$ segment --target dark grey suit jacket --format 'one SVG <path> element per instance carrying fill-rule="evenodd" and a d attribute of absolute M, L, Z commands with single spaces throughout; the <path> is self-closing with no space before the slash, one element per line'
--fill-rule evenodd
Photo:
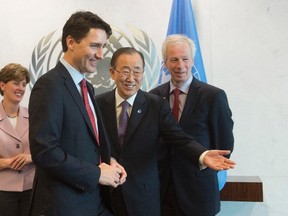
<path fill-rule="evenodd" d="M 102 162 L 110 163 L 110 151 L 107 138 L 99 111 L 96 102 L 94 105 L 97 115 L 99 129 L 100 143 L 100 149 L 97 142 L 86 110 L 81 96 L 66 68 L 59 62 L 56 67 L 39 78 L 34 86 L 30 97 L 29 106 L 29 120 L 30 128 L 29 135 L 32 158 L 36 166 L 36 171 L 30 215 L 35 216 L 43 215 L 48 216 L 60 215 L 87 216 L 110 215 L 104 208 L 100 194 L 100 188 L 98 182 L 100 175 L 100 170 L 98 166 L 100 161 L 100 153 Z M 89 94 L 93 96 L 93 89 L 92 85 L 87 83 Z"/>
<path fill-rule="evenodd" d="M 233 122 L 231 118 L 232 114 L 230 110 L 225 92 L 223 90 L 199 81 L 194 77 L 189 89 L 184 109 L 179 122 L 184 131 L 194 137 L 200 143 L 208 149 L 222 149 L 233 150 L 234 140 L 232 131 L 233 127 Z M 172 149 L 172 155 L 170 160 L 177 199 L 180 208 L 185 215 L 206 216 L 214 215 L 220 211 L 220 195 L 218 185 L 217 172 L 208 168 L 200 172 L 199 167 L 192 164 L 185 158 L 177 152 Z M 169 100 L 170 86 L 168 82 L 150 91 L 153 93 Z M 167 162 L 167 158 L 162 155 L 161 159 L 166 162 L 160 162 L 161 166 L 161 173 L 165 173 L 161 177 L 164 186 L 167 184 L 169 173 L 169 166 Z M 166 190 L 164 187 L 162 197 L 167 197 Z"/>
<path fill-rule="evenodd" d="M 180 153 L 191 161 L 196 165 L 199 163 L 199 157 L 206 149 L 200 145 L 192 138 L 183 132 L 173 117 L 167 101 L 162 98 L 152 94 L 139 90 L 135 99 L 131 115 L 129 119 L 128 126 L 124 139 L 123 148 L 120 147 L 117 132 L 117 126 L 115 104 L 115 90 L 97 96 L 96 100 L 103 116 L 104 122 L 111 145 L 112 156 L 116 158 L 119 163 L 127 170 L 127 180 L 122 186 L 122 190 L 127 209 L 129 215 L 146 216 L 160 216 L 160 185 L 158 171 L 158 163 L 157 158 L 160 136 L 164 138 L 167 143 L 172 146 L 174 150 Z"/>

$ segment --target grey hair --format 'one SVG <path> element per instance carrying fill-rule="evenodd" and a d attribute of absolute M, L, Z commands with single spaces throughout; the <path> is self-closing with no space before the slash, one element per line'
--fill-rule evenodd
<path fill-rule="evenodd" d="M 165 63 L 167 60 L 167 48 L 172 45 L 180 43 L 184 43 L 188 44 L 191 50 L 191 54 L 193 59 L 194 59 L 196 52 L 196 48 L 195 44 L 190 38 L 185 35 L 179 34 L 175 34 L 167 36 L 162 45 L 162 56 Z"/>

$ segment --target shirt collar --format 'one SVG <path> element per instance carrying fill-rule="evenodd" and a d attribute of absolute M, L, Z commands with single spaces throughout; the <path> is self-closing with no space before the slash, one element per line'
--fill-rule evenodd
<path fill-rule="evenodd" d="M 118 90 L 116 87 L 115 94 L 116 103 L 115 104 L 117 108 L 125 99 L 124 99 L 119 95 Z M 128 102 L 130 106 L 133 106 L 135 99 L 137 95 L 137 91 L 136 93 L 127 99 L 125 100 Z"/>
<path fill-rule="evenodd" d="M 181 87 L 181 88 L 178 89 L 182 90 L 180 91 L 186 94 L 188 94 L 190 84 L 191 84 L 193 79 L 193 75 L 191 75 L 189 79 L 185 82 L 184 83 Z M 170 80 L 170 94 L 172 93 L 175 88 L 177 88 L 172 82 L 172 80 Z"/>
<path fill-rule="evenodd" d="M 65 67 L 68 71 L 72 78 L 75 84 L 75 85 L 79 85 L 79 83 L 83 80 L 81 79 L 85 78 L 84 74 L 81 73 L 73 67 L 63 58 L 61 58 L 60 61 Z"/>

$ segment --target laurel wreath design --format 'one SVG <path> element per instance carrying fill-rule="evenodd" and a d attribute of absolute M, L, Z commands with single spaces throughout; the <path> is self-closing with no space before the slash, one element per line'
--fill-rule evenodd
<path fill-rule="evenodd" d="M 156 86 L 158 82 L 158 78 L 160 70 L 160 62 L 158 57 L 157 56 L 156 48 L 154 43 L 148 36 L 145 32 L 132 26 L 129 26 L 130 30 L 133 32 L 133 36 L 135 41 L 139 47 L 137 48 L 143 53 L 145 61 L 145 74 L 144 79 L 145 79 L 142 85 L 142 89 L 145 91 L 148 91 Z"/>
<path fill-rule="evenodd" d="M 38 78 L 43 75 L 46 71 L 44 71 L 44 62 L 52 41 L 51 39 L 56 31 L 54 31 L 45 36 L 42 38 L 34 49 L 32 54 L 31 65 L 30 63 L 29 68 L 31 75 L 31 81 L 29 85 L 31 90 L 33 86 Z"/>
<path fill-rule="evenodd" d="M 133 34 L 133 36 L 135 43 L 134 43 L 126 36 L 124 32 L 118 31 L 126 40 L 130 44 L 143 53 L 145 61 L 145 73 L 143 82 L 141 87 L 144 91 L 148 91 L 156 86 L 158 82 L 158 78 L 160 70 L 160 62 L 157 56 L 155 45 L 145 32 L 133 26 L 129 26 L 129 28 Z M 31 75 L 31 81 L 29 85 L 31 90 L 37 79 L 49 70 L 49 66 L 45 67 L 45 62 L 49 65 L 51 58 L 51 54 L 57 44 L 59 40 L 52 47 L 52 39 L 56 31 L 55 30 L 42 38 L 36 46 L 33 51 L 31 61 L 29 67 Z M 118 40 L 114 40 L 119 42 L 112 47 L 117 48 L 121 45 Z M 61 52 L 58 57 L 57 62 L 60 58 Z M 86 77 L 89 79 L 93 79 L 93 77 Z"/>

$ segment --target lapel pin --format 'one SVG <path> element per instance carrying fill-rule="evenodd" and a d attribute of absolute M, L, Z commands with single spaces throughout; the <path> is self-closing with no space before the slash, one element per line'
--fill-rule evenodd
<path fill-rule="evenodd" d="M 139 109 L 137 111 L 138 114 L 142 113 L 142 111 L 143 110 Z"/>

